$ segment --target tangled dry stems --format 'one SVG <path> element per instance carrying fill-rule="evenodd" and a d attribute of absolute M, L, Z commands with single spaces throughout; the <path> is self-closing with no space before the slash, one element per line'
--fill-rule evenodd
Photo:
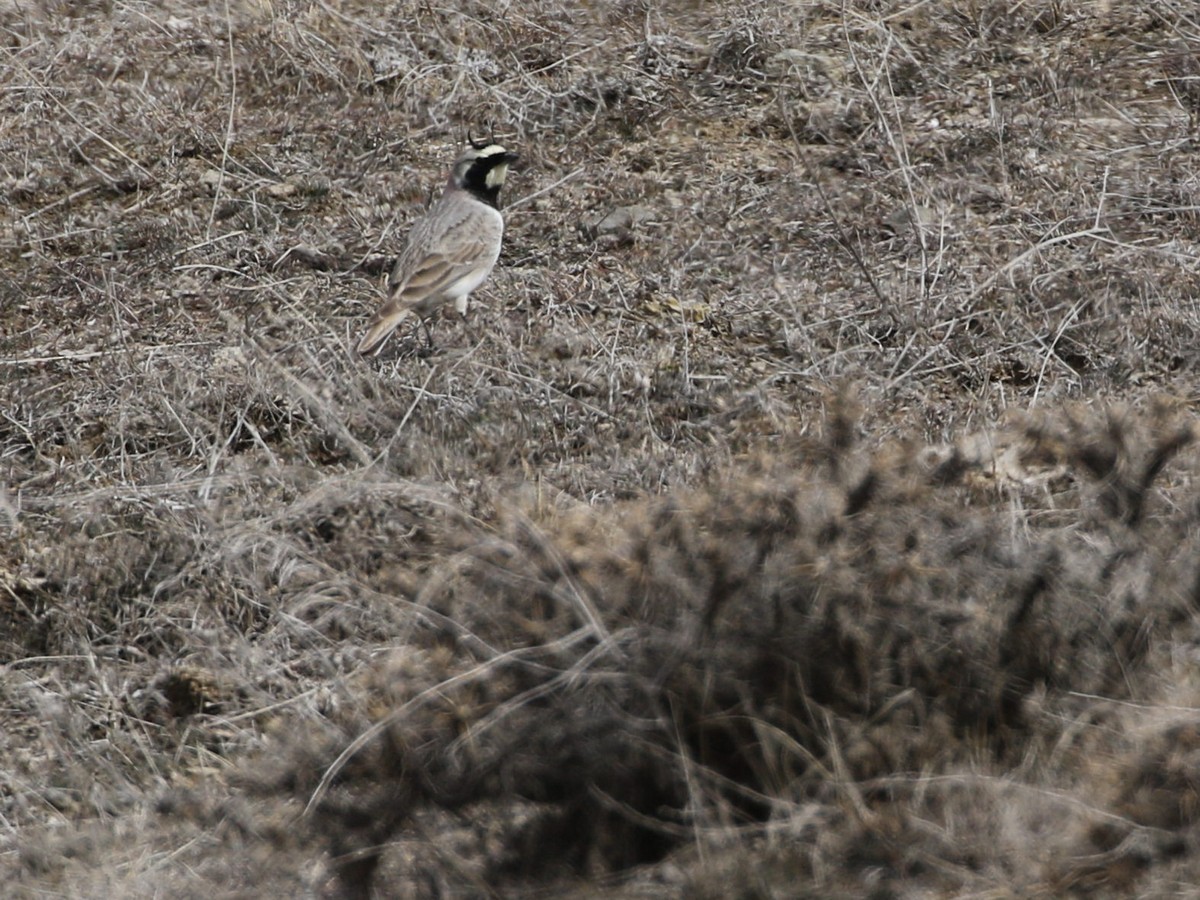
<path fill-rule="evenodd" d="M 936 855 L 909 821 L 914 793 L 939 795 L 916 803 L 922 822 L 938 821 L 942 784 L 1009 791 L 1005 778 L 973 780 L 968 772 L 1017 770 L 1048 754 L 1081 762 L 1089 739 L 1064 735 L 1062 722 L 1140 691 L 1130 673 L 1144 671 L 1157 640 L 1177 637 L 1197 598 L 1186 591 L 1165 602 L 1163 578 L 1197 579 L 1189 524 L 1168 525 L 1169 536 L 1144 530 L 1111 500 L 1119 480 L 1109 471 L 1081 491 L 1081 526 L 1028 537 L 1012 530 L 1012 516 L 964 503 L 964 477 L 983 474 L 958 453 L 917 459 L 909 448 L 873 455 L 843 444 L 832 427 L 829 441 L 694 495 L 552 514 L 546 523 L 507 509 L 498 534 L 481 535 L 418 594 L 417 605 L 429 615 L 403 647 L 368 671 L 348 720 L 284 770 L 332 845 L 349 892 L 368 886 L 396 834 L 431 806 L 490 821 L 489 841 L 457 852 L 469 871 L 456 877 L 434 861 L 425 875 L 452 891 L 539 877 L 564 865 L 619 872 L 696 843 L 717 848 L 792 824 L 802 839 L 814 824 L 895 850 L 897 842 Z M 1180 421 L 1155 421 L 1142 458 L 1127 452 L 1138 426 L 1117 415 L 1099 427 L 1078 422 L 1054 436 L 1032 422 L 1022 438 L 1020 457 L 1051 465 L 1065 452 L 1110 460 L 1149 488 L 1148 472 L 1192 440 Z M 1010 883 L 1046 889 L 1065 874 L 1039 869 L 1015 854 L 993 861 Z M 1092 820 L 1126 835 L 1150 823 L 1100 808 Z M 513 797 L 534 807 L 510 819 Z M 897 885 L 913 872 L 891 866 Z M 963 884 L 958 869 L 940 887 Z"/>

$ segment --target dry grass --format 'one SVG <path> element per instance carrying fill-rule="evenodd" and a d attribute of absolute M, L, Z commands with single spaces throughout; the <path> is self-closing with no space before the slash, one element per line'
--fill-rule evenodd
<path fill-rule="evenodd" d="M 1197 880 L 1196 477 L 1200 179 L 1194 169 L 1200 17 L 1180 2 L 665 4 L 259 2 L 153 3 L 0 3 L 0 259 L 0 870 L 19 895 L 506 895 L 828 896 L 1174 895 Z M 376 361 L 351 354 L 390 260 L 468 129 L 492 131 L 524 157 L 510 184 L 505 253 L 468 318 L 437 322 L 435 354 L 401 337 Z"/>

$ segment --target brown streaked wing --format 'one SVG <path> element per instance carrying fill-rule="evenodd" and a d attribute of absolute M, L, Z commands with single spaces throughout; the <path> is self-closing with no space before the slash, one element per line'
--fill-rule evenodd
<path fill-rule="evenodd" d="M 399 264 L 392 274 L 389 285 L 392 299 L 405 304 L 416 304 L 427 298 L 433 298 L 476 268 L 480 260 L 488 258 L 489 242 L 485 236 L 457 242 L 450 253 L 442 252 L 431 254 L 420 260 L 416 266 L 407 268 L 407 277 L 402 281 L 396 281 L 395 276 L 401 268 Z"/>
<path fill-rule="evenodd" d="M 402 281 L 395 279 L 396 271 L 389 280 L 389 290 L 393 298 L 399 295 L 425 296 L 435 292 L 440 284 L 446 283 L 448 274 L 453 266 L 452 261 L 440 253 L 424 257 L 416 267 L 408 270 Z"/>

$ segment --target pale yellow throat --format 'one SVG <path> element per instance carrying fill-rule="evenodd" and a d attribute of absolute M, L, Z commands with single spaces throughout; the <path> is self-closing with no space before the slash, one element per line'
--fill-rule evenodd
<path fill-rule="evenodd" d="M 508 167 L 508 163 L 501 163 L 488 171 L 485 181 L 488 188 L 497 188 L 503 186 L 506 176 Z"/>

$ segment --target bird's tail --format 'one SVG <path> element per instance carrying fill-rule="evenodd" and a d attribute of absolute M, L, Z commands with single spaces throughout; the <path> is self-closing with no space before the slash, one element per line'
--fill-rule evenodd
<path fill-rule="evenodd" d="M 377 352 L 385 341 L 400 324 L 409 316 L 412 311 L 411 307 L 401 306 L 393 301 L 387 301 L 375 314 L 358 344 L 357 349 L 360 354 L 371 355 Z"/>

